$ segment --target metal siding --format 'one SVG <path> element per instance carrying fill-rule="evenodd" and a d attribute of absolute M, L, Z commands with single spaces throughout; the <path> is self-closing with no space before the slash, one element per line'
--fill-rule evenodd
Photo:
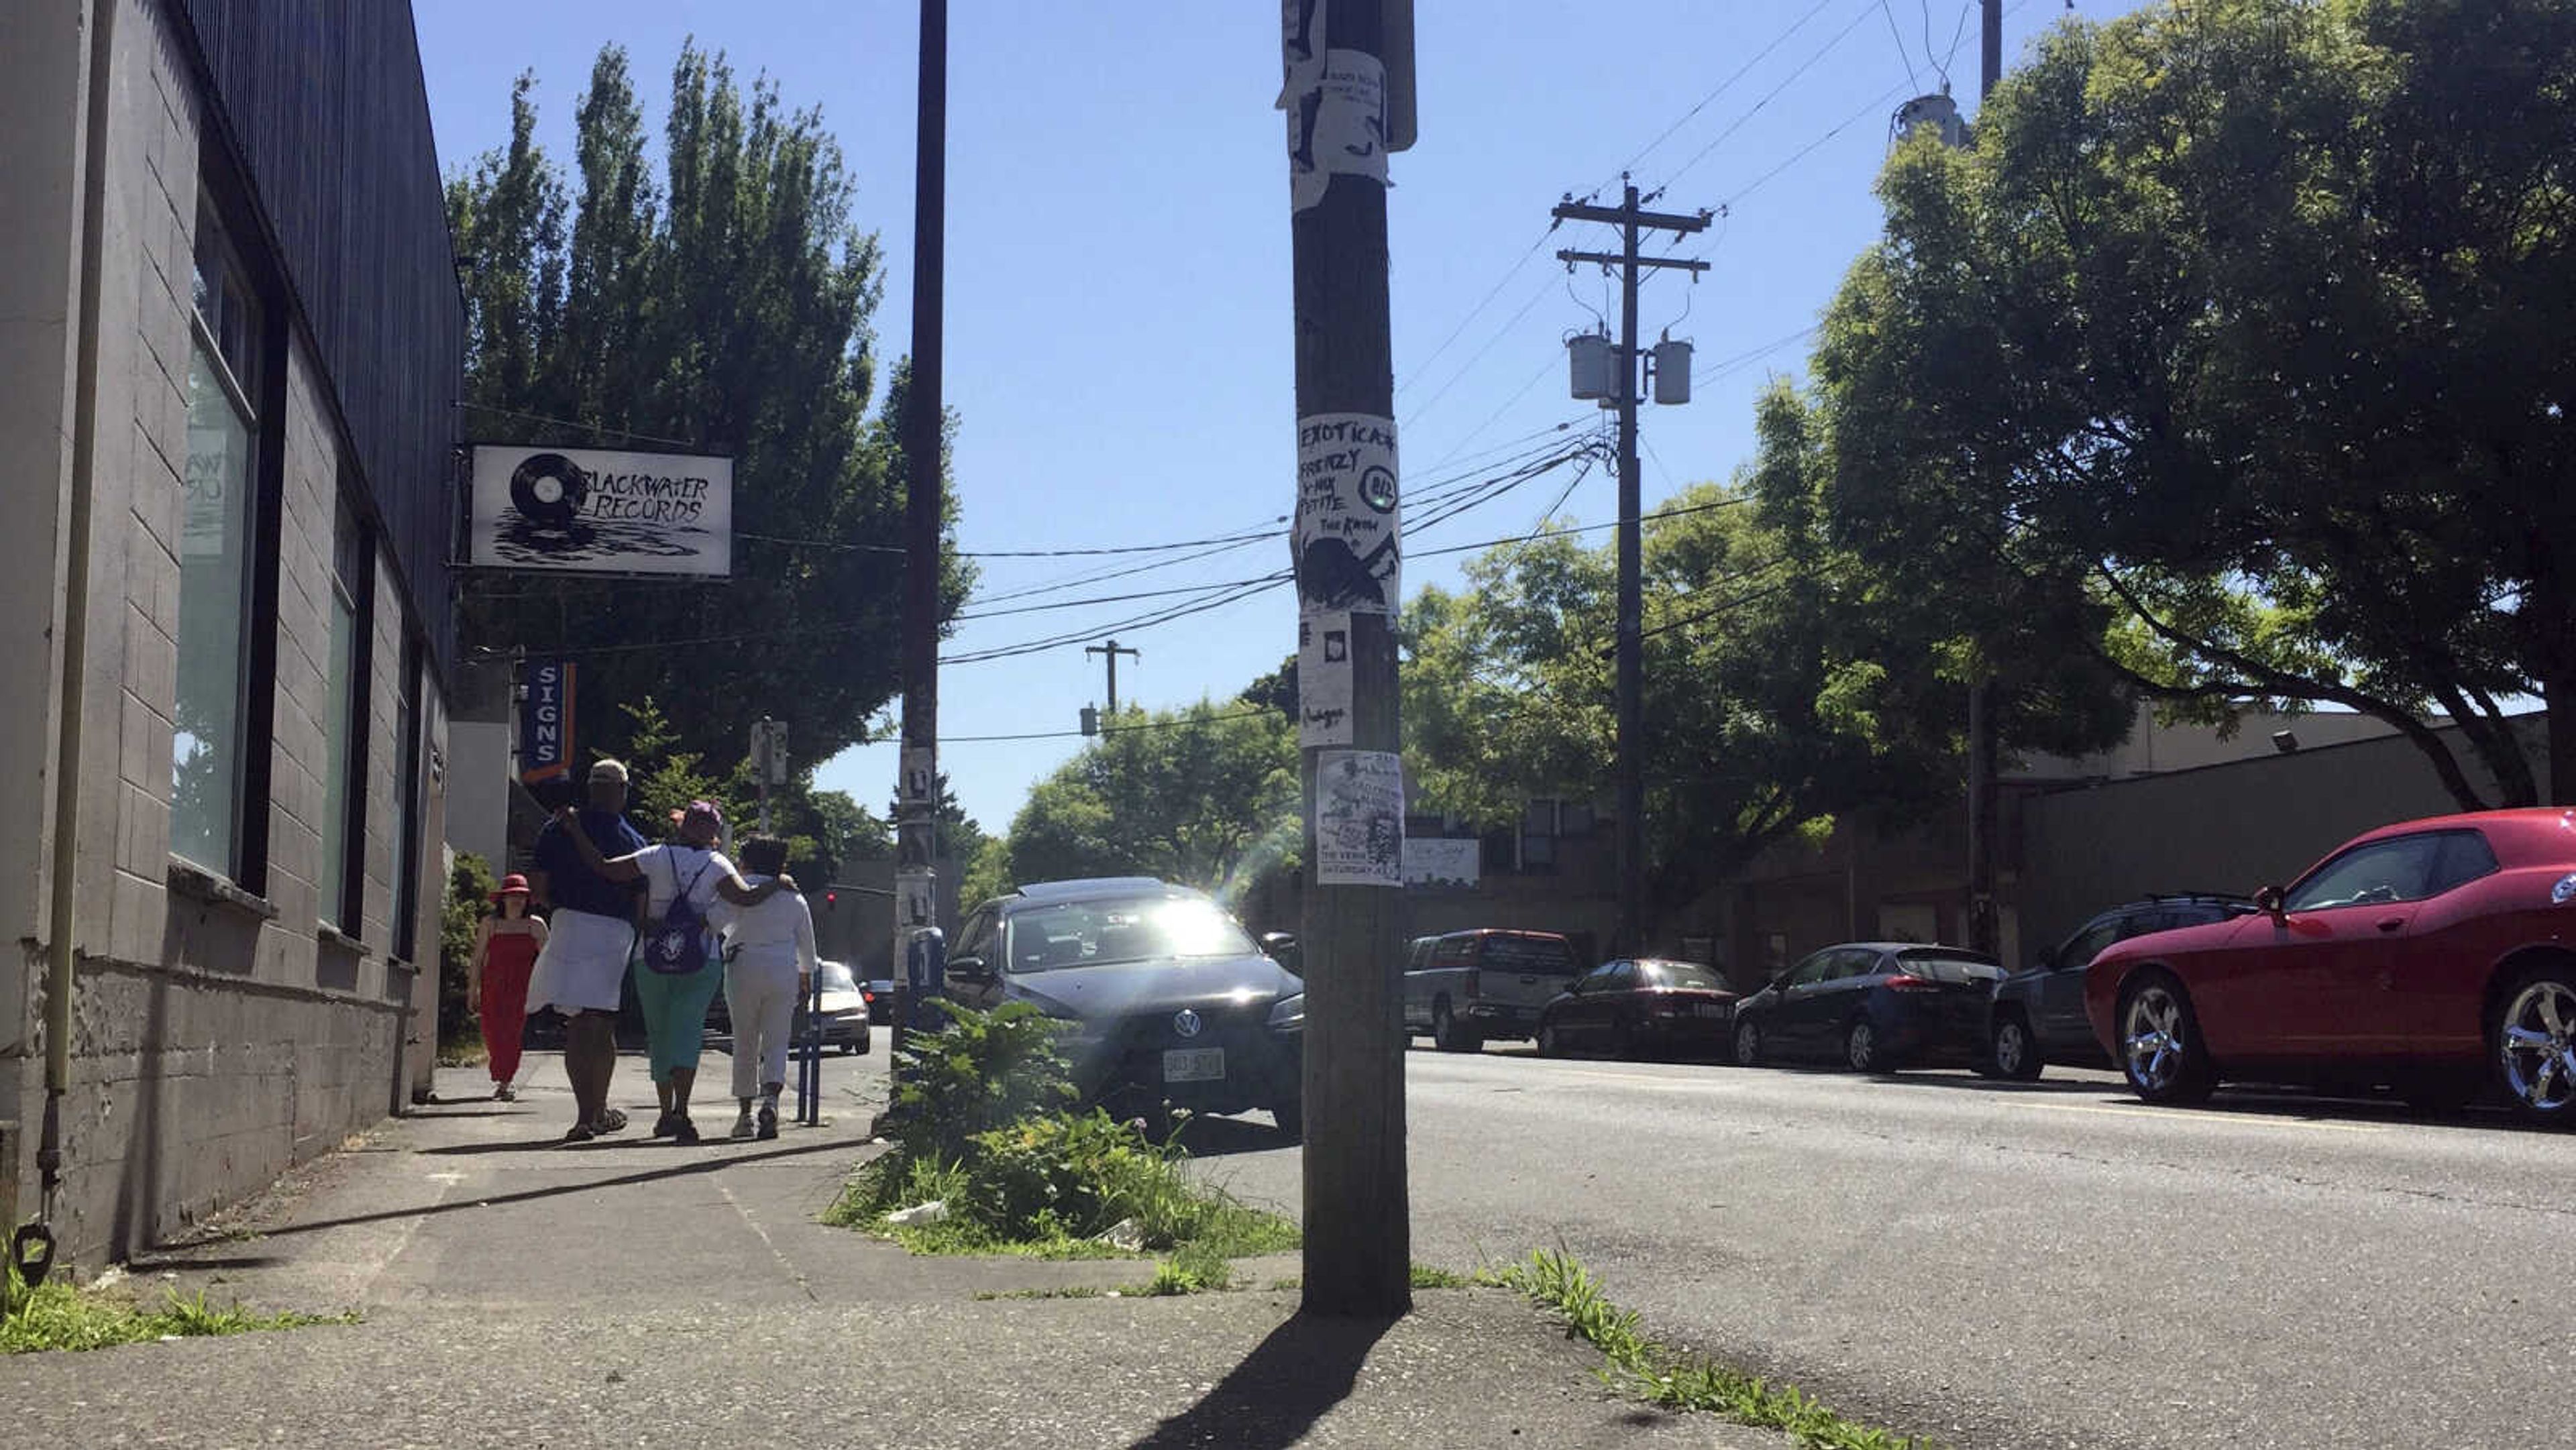
<path fill-rule="evenodd" d="M 206 64 L 216 104 L 280 255 L 279 261 L 345 421 L 360 473 L 388 537 L 386 550 L 443 679 L 455 663 L 456 631 L 450 570 L 452 458 L 463 363 L 464 319 L 411 11 L 403 0 L 178 0 Z"/>

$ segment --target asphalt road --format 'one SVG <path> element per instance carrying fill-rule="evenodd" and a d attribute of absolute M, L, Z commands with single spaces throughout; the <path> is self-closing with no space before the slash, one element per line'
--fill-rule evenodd
<path fill-rule="evenodd" d="M 2112 1075 L 2055 1070 L 2035 1085 L 1995 1084 L 1958 1071 L 1871 1078 L 1817 1071 L 1549 1060 L 1498 1047 L 1471 1058 L 1414 1050 L 1407 1061 L 1415 1259 L 1455 1267 L 1519 1257 L 1536 1246 L 1569 1248 L 1657 1333 L 1808 1387 L 1848 1413 L 1979 1450 L 2057 1447 L 2437 1446 L 2555 1441 L 2576 1356 L 2576 1302 L 2563 1273 L 2576 1194 L 2576 1136 L 2521 1130 L 2499 1115 L 2421 1116 L 2394 1105 L 2227 1092 L 2203 1110 L 2149 1109 Z M 1300 1197 L 1298 1160 L 1258 1117 L 1204 1124 L 1205 1167 L 1244 1194 L 1292 1209 Z"/>

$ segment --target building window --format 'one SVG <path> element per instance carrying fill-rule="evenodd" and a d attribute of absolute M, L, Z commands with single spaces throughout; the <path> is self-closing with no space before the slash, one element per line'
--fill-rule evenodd
<path fill-rule="evenodd" d="M 253 477 L 259 422 L 252 400 L 259 396 L 257 307 L 221 225 L 207 213 L 200 218 L 195 259 L 193 344 L 189 369 L 188 453 L 183 482 L 173 768 L 171 851 L 200 867 L 237 880 L 244 875 L 240 832 L 247 760 L 248 601 L 253 555 Z"/>
<path fill-rule="evenodd" d="M 1520 867 L 1525 872 L 1553 872 L 1557 867 L 1558 802 L 1534 799 L 1526 806 L 1522 826 L 1520 848 Z"/>
<path fill-rule="evenodd" d="M 415 859 L 422 754 L 419 690 L 422 668 L 416 644 L 404 647 L 393 739 L 397 754 L 393 762 L 395 803 L 391 848 L 391 866 L 394 900 L 391 957 L 407 961 L 414 958 L 419 890 L 418 865 Z"/>
<path fill-rule="evenodd" d="M 325 665 L 324 725 L 326 734 L 325 797 L 322 810 L 320 871 L 321 919 L 353 935 L 362 929 L 363 913 L 366 713 L 368 704 L 370 565 L 365 534 L 343 499 L 337 509 L 334 533 L 329 655 Z"/>

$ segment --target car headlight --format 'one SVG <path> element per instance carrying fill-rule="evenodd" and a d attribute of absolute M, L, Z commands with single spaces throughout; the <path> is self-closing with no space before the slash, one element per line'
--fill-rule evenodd
<path fill-rule="evenodd" d="M 1302 992 L 1280 998 L 1274 1003 L 1268 1018 L 1269 1029 L 1280 1031 L 1302 1031 L 1305 1015 L 1304 995 Z"/>
<path fill-rule="evenodd" d="M 2576 874 L 2570 874 L 2555 882 L 2550 896 L 2554 904 L 2564 905 L 2576 899 Z"/>

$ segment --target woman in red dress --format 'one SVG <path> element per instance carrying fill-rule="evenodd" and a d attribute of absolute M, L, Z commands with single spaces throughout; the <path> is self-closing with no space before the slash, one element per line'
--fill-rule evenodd
<path fill-rule="evenodd" d="M 548 933 L 545 921 L 527 915 L 531 889 L 524 876 L 512 872 L 493 895 L 497 913 L 479 922 L 468 986 L 469 1008 L 479 1016 L 496 1100 L 515 1101 L 515 1082 L 521 1061 L 527 997 L 533 965 Z"/>

